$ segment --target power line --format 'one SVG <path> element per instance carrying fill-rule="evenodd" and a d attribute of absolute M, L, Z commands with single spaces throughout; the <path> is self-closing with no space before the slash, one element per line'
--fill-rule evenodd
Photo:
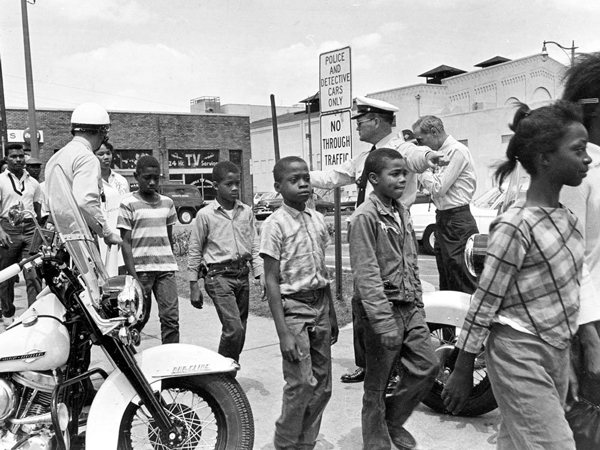
<path fill-rule="evenodd" d="M 172 106 L 183 107 L 179 104 L 173 104 L 165 102 L 158 101 L 145 99 L 136 97 L 128 96 L 89 89 L 70 86 L 52 82 L 43 81 L 35 80 L 36 83 L 41 83 L 53 85 L 71 89 L 100 94 L 123 98 L 130 99 L 147 102 L 147 103 L 162 104 Z M 24 78 L 10 75 L 5 75 L 8 77 L 22 80 Z"/>

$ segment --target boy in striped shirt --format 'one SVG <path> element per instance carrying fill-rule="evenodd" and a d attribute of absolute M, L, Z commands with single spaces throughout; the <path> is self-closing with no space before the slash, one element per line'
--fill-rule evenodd
<path fill-rule="evenodd" d="M 151 156 L 142 156 L 137 162 L 134 175 L 140 189 L 122 200 L 117 225 L 123 240 L 123 257 L 127 273 L 137 278 L 143 287 L 146 296 L 145 303 L 147 311 L 141 324 L 140 331 L 147 321 L 151 307 L 150 296 L 153 291 L 158 305 L 158 311 L 161 327 L 161 343 L 179 343 L 179 319 L 177 286 L 174 272 L 179 269 L 172 251 L 172 227 L 177 221 L 175 207 L 171 199 L 157 192 L 160 180 L 160 167 L 157 159 Z"/>

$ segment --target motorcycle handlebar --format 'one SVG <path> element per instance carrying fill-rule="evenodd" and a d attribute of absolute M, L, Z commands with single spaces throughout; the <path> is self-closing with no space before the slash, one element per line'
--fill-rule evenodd
<path fill-rule="evenodd" d="M 22 269 L 21 266 L 17 263 L 14 264 L 0 271 L 0 282 L 3 282 L 17 275 L 21 272 Z"/>
<path fill-rule="evenodd" d="M 25 259 L 18 263 L 16 263 L 0 271 L 0 283 L 6 281 L 15 276 L 19 274 L 26 265 L 31 262 L 40 257 L 39 253 Z"/>

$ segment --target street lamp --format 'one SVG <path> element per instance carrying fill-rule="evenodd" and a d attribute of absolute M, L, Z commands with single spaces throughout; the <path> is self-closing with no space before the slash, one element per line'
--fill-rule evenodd
<path fill-rule="evenodd" d="M 579 47 L 575 47 L 574 43 L 574 39 L 572 42 L 572 46 L 570 47 L 566 47 L 554 41 L 543 41 L 543 45 L 541 54 L 544 62 L 545 61 L 546 61 L 548 56 L 548 52 L 546 46 L 546 44 L 553 44 L 559 47 L 560 48 L 569 56 L 569 54 L 565 51 L 570 49 L 571 53 L 570 55 L 571 65 L 575 64 L 574 63 L 575 57 L 575 50 Z"/>

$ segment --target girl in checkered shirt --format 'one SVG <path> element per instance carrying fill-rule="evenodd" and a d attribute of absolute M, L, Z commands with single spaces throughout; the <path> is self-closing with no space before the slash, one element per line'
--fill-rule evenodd
<path fill-rule="evenodd" d="M 588 137 L 579 108 L 571 103 L 561 101 L 532 111 L 525 105 L 520 105 L 511 128 L 515 133 L 507 147 L 507 159 L 497 168 L 495 176 L 500 185 L 520 163 L 532 177 L 525 201 L 517 203 L 492 222 L 485 265 L 478 288 L 473 297 L 457 345 L 461 349 L 453 372 L 442 394 L 448 410 L 455 414 L 459 413 L 471 390 L 474 361 L 485 341 L 485 359 L 489 376 L 502 417 L 497 443 L 497 449 L 575 450 L 575 443 L 564 413 L 569 377 L 569 347 L 571 339 L 576 332 L 579 309 L 579 288 L 582 281 L 584 246 L 580 225 L 576 217 L 558 202 L 562 185 L 577 186 L 583 181 L 591 161 L 586 151 Z"/>

